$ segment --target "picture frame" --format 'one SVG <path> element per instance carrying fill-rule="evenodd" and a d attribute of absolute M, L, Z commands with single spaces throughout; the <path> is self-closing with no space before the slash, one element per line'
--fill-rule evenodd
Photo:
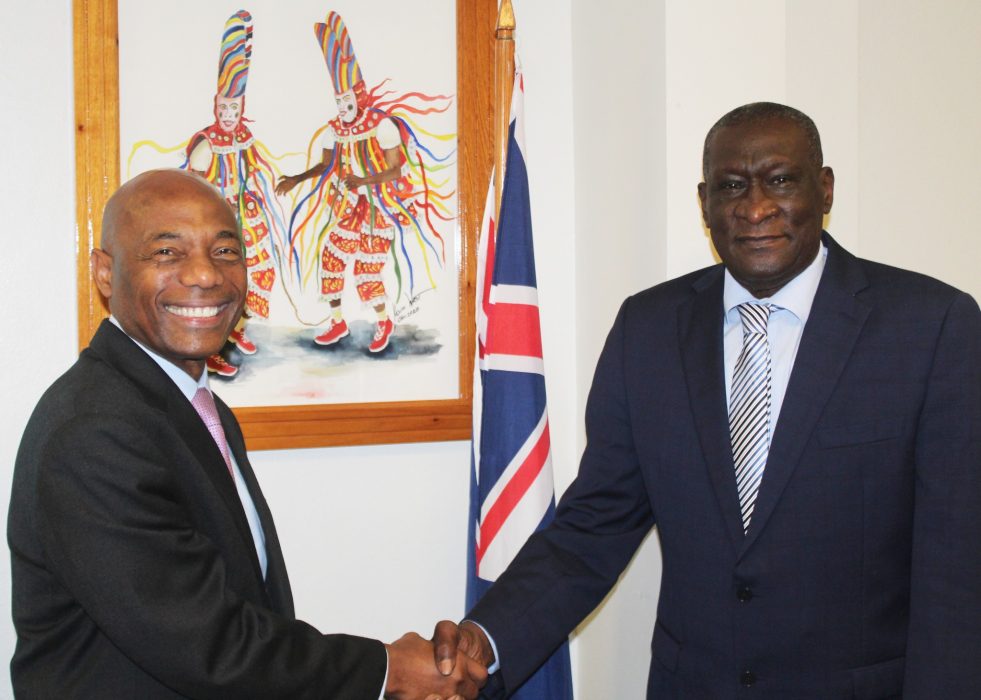
<path fill-rule="evenodd" d="M 459 312 L 458 395 L 451 399 L 233 408 L 250 450 L 460 440 L 471 438 L 476 246 L 493 159 L 494 44 L 497 15 L 497 0 L 456 0 L 456 60 L 458 249 L 456 267 Z M 73 0 L 76 143 L 76 234 L 79 348 L 85 347 L 108 312 L 92 279 L 89 260 L 90 251 L 99 245 L 102 208 L 120 183 L 118 17 L 118 0 Z"/>

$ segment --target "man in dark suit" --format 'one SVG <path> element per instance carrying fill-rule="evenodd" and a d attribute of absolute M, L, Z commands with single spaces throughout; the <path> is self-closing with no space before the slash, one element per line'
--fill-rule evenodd
<path fill-rule="evenodd" d="M 112 318 L 104 322 L 75 365 L 45 393 L 26 428 L 16 463 L 7 532 L 12 558 L 13 616 L 18 638 L 10 672 L 16 694 L 31 698 L 320 698 L 360 700 L 380 698 L 475 697 L 484 669 L 460 656 L 460 672 L 447 679 L 436 672 L 430 643 L 411 633 L 392 644 L 346 635 L 324 635 L 295 617 L 288 576 L 272 518 L 249 462 L 240 430 L 229 408 L 209 393 L 204 361 L 221 347 L 241 313 L 247 287 L 241 240 L 233 213 L 216 189 L 198 176 L 180 171 L 155 171 L 135 177 L 112 196 L 105 210 L 101 247 L 91 254 L 96 283 L 109 302 Z"/>
<path fill-rule="evenodd" d="M 484 692 L 512 693 L 607 593 L 652 525 L 657 525 L 664 560 L 647 695 L 652 698 L 712 699 L 747 697 L 799 699 L 874 698 L 981 698 L 981 315 L 972 297 L 928 277 L 853 257 L 821 229 L 832 204 L 834 175 L 823 163 L 818 132 L 807 115 L 782 105 L 758 103 L 736 109 L 721 119 L 705 138 L 704 181 L 698 187 L 704 220 L 723 263 L 667 282 L 625 300 L 599 360 L 586 411 L 587 445 L 576 481 L 566 490 L 552 525 L 532 538 L 459 628 L 444 621 L 437 630 L 437 658 L 459 646 L 496 670 Z"/>

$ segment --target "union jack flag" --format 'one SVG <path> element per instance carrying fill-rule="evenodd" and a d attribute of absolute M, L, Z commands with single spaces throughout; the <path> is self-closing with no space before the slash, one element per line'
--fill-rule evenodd
<path fill-rule="evenodd" d="M 509 135 L 499 228 L 493 219 L 493 185 L 489 190 L 478 254 L 477 287 L 477 353 L 474 378 L 472 471 L 471 478 L 467 603 L 469 610 L 506 568 L 529 536 L 553 520 L 555 507 L 539 313 L 527 173 L 523 152 L 523 78 L 516 70 L 511 106 Z M 512 697 L 527 700 L 572 700 L 572 688 L 568 644 L 564 644 Z"/>

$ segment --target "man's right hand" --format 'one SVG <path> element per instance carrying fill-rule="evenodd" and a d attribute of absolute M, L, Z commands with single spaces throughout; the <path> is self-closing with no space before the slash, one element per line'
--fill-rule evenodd
<path fill-rule="evenodd" d="M 435 652 L 431 642 L 414 633 L 409 633 L 386 647 L 388 652 L 388 675 L 384 697 L 393 700 L 474 700 L 487 680 L 486 667 L 461 653 L 456 653 L 451 663 L 450 673 L 438 672 L 433 663 Z"/>
<path fill-rule="evenodd" d="M 486 668 L 492 665 L 495 661 L 493 650 L 487 637 L 479 626 L 466 620 L 459 625 L 447 620 L 438 623 L 435 628 L 432 642 L 434 646 L 435 660 L 437 667 L 443 675 L 448 675 L 454 672 L 457 658 L 461 654 Z"/>

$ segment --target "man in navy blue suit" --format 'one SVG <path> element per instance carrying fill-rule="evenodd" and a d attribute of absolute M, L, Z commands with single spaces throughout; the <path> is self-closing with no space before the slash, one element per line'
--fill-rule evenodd
<path fill-rule="evenodd" d="M 700 197 L 704 219 L 722 263 L 655 286 L 624 301 L 600 358 L 586 409 L 587 444 L 577 478 L 562 498 L 553 525 L 531 538 L 504 574 L 459 627 L 445 621 L 437 628 L 439 661 L 458 646 L 496 671 L 484 692 L 502 697 L 513 692 L 609 591 L 652 526 L 657 525 L 664 559 L 647 694 L 648 698 L 979 698 L 981 691 L 981 315 L 972 297 L 929 277 L 856 258 L 821 229 L 833 200 L 834 173 L 824 164 L 818 131 L 809 117 L 783 104 L 757 103 L 737 108 L 719 120 L 706 136 Z"/>

